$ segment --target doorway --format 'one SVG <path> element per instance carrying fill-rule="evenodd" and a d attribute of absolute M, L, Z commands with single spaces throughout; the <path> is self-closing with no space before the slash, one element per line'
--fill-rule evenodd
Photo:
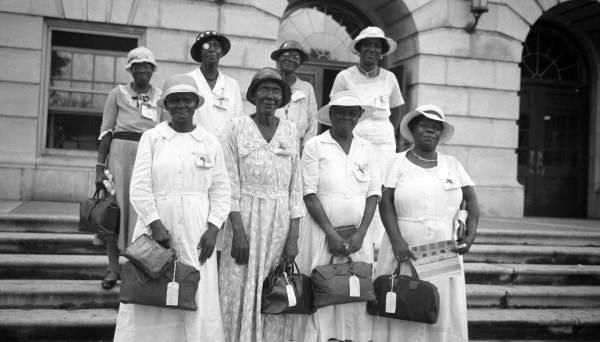
<path fill-rule="evenodd" d="M 518 165 L 518 179 L 525 189 L 525 216 L 570 217 L 586 217 L 587 211 L 589 124 L 589 91 L 586 79 L 587 74 L 581 52 L 574 43 L 574 39 L 557 29 L 541 25 L 532 30 L 524 44 L 520 102 Z"/>

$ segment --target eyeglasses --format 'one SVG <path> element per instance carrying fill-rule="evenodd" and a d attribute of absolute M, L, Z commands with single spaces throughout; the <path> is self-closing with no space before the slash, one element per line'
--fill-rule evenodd
<path fill-rule="evenodd" d="M 283 94 L 282 90 L 279 88 L 270 88 L 262 87 L 258 89 L 257 88 L 256 94 L 261 97 L 265 97 L 271 95 L 271 96 L 280 98 Z"/>
<path fill-rule="evenodd" d="M 213 50 L 218 51 L 222 49 L 220 42 L 217 40 L 209 40 L 202 44 L 202 49 L 209 50 Z"/>
<path fill-rule="evenodd" d="M 136 71 L 134 72 L 141 71 L 153 71 L 154 68 L 152 67 L 154 66 L 149 63 L 134 63 L 130 68 L 131 71 Z"/>
<path fill-rule="evenodd" d="M 287 51 L 282 53 L 281 52 L 280 58 L 284 58 L 299 62 L 303 61 L 302 60 L 301 54 L 296 51 Z"/>

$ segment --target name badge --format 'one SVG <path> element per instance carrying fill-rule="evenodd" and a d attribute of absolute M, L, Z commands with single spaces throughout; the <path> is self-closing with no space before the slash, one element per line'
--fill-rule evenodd
<path fill-rule="evenodd" d="M 141 116 L 149 119 L 156 122 L 157 112 L 156 108 L 150 106 L 144 103 L 142 103 L 140 107 L 141 109 Z"/>

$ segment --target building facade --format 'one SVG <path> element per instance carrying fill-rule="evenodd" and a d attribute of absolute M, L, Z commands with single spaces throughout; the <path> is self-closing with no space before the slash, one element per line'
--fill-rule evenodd
<path fill-rule="evenodd" d="M 221 60 L 222 71 L 237 79 L 244 93 L 256 69 L 274 64 L 268 56 L 284 38 L 300 40 L 312 58 L 302 69 L 302 76 L 314 83 L 320 105 L 325 104 L 336 72 L 357 60 L 348 50 L 349 41 L 365 26 L 377 25 L 398 42 L 398 50 L 381 62 L 398 76 L 406 101 L 404 112 L 421 104 L 433 103 L 445 110 L 456 127 L 455 137 L 441 150 L 457 157 L 475 180 L 483 215 L 517 217 L 525 215 L 600 218 L 600 0 L 490 0 L 474 32 L 464 30 L 473 20 L 470 0 L 339 0 L 335 1 L 281 0 L 1 0 L 0 9 L 0 199 L 19 200 L 79 201 L 93 191 L 96 142 L 105 96 L 116 84 L 130 81 L 124 69 L 126 51 L 141 44 L 154 51 L 159 67 L 151 82 L 159 87 L 169 74 L 187 72 L 197 66 L 188 53 L 198 31 L 215 29 L 229 36 L 233 49 Z"/>

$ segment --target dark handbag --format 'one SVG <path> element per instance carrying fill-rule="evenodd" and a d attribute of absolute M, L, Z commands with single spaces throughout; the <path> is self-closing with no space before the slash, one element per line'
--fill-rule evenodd
<path fill-rule="evenodd" d="M 392 274 L 379 276 L 374 283 L 376 297 L 376 301 L 367 303 L 367 311 L 369 314 L 408 321 L 421 322 L 433 324 L 437 322 L 439 313 L 439 295 L 436 286 L 429 282 L 419 279 L 416 271 L 411 261 L 408 262 L 413 276 L 399 275 L 400 264 Z M 386 312 L 386 298 L 389 292 L 395 293 L 396 300 L 394 312 Z"/>
<path fill-rule="evenodd" d="M 165 248 L 147 234 L 142 234 L 131 243 L 124 251 L 123 256 L 126 258 L 149 277 L 152 279 L 156 279 L 162 275 L 175 258 L 175 250 Z"/>
<path fill-rule="evenodd" d="M 194 267 L 178 261 L 175 261 L 158 279 L 151 279 L 142 271 L 137 269 L 131 262 L 126 262 L 121 269 L 121 284 L 119 298 L 120 302 L 126 303 L 146 305 L 158 307 L 179 309 L 193 311 L 197 310 L 197 306 L 195 298 L 200 278 L 200 272 Z M 177 305 L 166 305 L 168 284 L 173 281 L 179 284 Z"/>
<path fill-rule="evenodd" d="M 311 282 L 309 277 L 300 273 L 298 266 L 295 262 L 291 263 L 281 262 L 267 277 L 263 282 L 261 302 L 261 313 L 268 314 L 312 314 L 316 310 L 313 305 Z M 289 305 L 288 295 L 286 285 L 290 285 L 294 293 L 296 299 L 296 303 L 293 307 Z"/>
<path fill-rule="evenodd" d="M 319 308 L 324 306 L 357 302 L 371 301 L 375 299 L 372 280 L 372 264 L 364 262 L 353 262 L 349 256 L 347 262 L 338 264 L 333 263 L 334 257 L 332 256 L 329 264 L 316 267 L 311 273 L 311 277 L 313 293 L 313 302 L 315 307 Z M 358 296 L 350 296 L 350 278 L 354 276 L 358 277 L 360 292 Z"/>
<path fill-rule="evenodd" d="M 104 238 L 115 237 L 119 231 L 120 210 L 115 196 L 103 191 L 103 198 L 100 197 L 100 189 L 97 189 L 92 198 L 88 198 L 80 203 L 80 215 L 78 230 L 83 232 L 87 232 L 100 234 Z"/>
<path fill-rule="evenodd" d="M 344 226 L 334 227 L 334 229 L 339 236 L 343 239 L 345 240 L 349 240 L 357 231 L 357 230 L 356 226 L 352 225 L 346 225 L 348 226 Z"/>

